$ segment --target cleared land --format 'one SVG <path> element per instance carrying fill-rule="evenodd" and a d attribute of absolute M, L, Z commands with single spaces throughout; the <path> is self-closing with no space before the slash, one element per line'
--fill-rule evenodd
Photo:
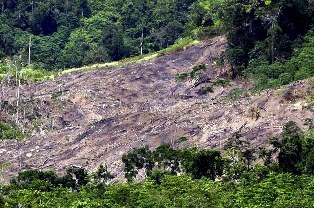
<path fill-rule="evenodd" d="M 270 90 L 249 96 L 245 96 L 251 84 L 245 82 L 233 81 L 227 86 L 213 86 L 213 92 L 201 93 L 203 89 L 210 85 L 222 75 L 229 72 L 216 66 L 217 59 L 225 48 L 225 37 L 216 37 L 209 42 L 186 48 L 182 51 L 163 55 L 139 64 L 132 64 L 117 68 L 101 68 L 86 72 L 77 72 L 62 75 L 52 80 L 22 86 L 22 109 L 20 113 L 20 123 L 29 124 L 29 128 L 36 127 L 34 133 L 24 140 L 19 142 L 13 141 L 1 141 L 0 146 L 0 153 L 1 161 L 10 164 L 5 171 L 5 180 L 26 168 L 47 169 L 53 169 L 61 172 L 71 165 L 81 166 L 89 170 L 93 170 L 103 163 L 121 179 L 123 178 L 121 155 L 133 149 L 147 145 L 153 149 L 163 143 L 169 143 L 179 148 L 194 146 L 205 148 L 221 148 L 226 140 L 234 133 L 238 131 L 255 146 L 263 145 L 269 137 L 280 133 L 282 125 L 291 119 L 302 125 L 307 117 L 313 119 L 313 109 L 312 105 L 314 82 L 310 80 L 297 82 L 278 90 Z M 179 82 L 174 79 L 178 73 L 191 72 L 193 67 L 204 63 L 207 71 L 202 73 L 203 80 L 188 80 Z M 2 99 L 13 105 L 15 101 L 15 88 L 3 86 Z M 2 118 L 13 116 L 9 111 L 1 110 Z M 187 136 L 187 141 L 180 141 L 179 136 Z"/>

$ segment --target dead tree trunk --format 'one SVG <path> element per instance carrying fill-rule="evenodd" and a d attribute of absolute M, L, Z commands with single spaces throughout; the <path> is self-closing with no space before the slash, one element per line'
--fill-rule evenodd
<path fill-rule="evenodd" d="M 140 55 L 143 55 L 143 49 L 144 35 L 144 28 L 142 28 L 141 38 L 140 49 Z"/>
<path fill-rule="evenodd" d="M 29 40 L 29 49 L 28 53 L 29 51 L 28 56 L 28 65 L 32 64 L 31 63 L 31 50 L 32 42 L 32 38 L 30 35 Z"/>
<path fill-rule="evenodd" d="M 20 85 L 21 85 L 19 76 L 17 74 L 16 78 L 18 79 L 17 82 L 16 98 L 16 124 L 20 123 L 19 122 L 19 109 L 20 93 Z M 18 73 L 17 71 L 16 73 Z"/>

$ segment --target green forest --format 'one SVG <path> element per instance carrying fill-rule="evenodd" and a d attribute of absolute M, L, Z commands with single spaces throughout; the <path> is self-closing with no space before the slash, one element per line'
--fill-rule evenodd
<path fill-rule="evenodd" d="M 313 207 L 314 199 L 314 140 L 313 123 L 308 120 L 308 130 L 304 133 L 295 122 L 290 121 L 283 126 L 283 131 L 280 137 L 270 139 L 267 145 L 254 149 L 242 136 L 239 132 L 234 133 L 228 140 L 224 147 L 224 151 L 199 149 L 194 147 L 187 149 L 175 149 L 168 144 L 164 144 L 153 150 L 143 147 L 124 154 L 122 158 L 124 165 L 125 177 L 129 183 L 118 182 L 112 183 L 115 176 L 107 169 L 106 165 L 102 165 L 94 172 L 88 174 L 83 168 L 74 166 L 68 169 L 65 175 L 59 176 L 52 171 L 27 170 L 21 173 L 8 184 L 0 187 L 1 199 L 0 207 L 151 207 L 299 207 Z M 147 178 L 140 182 L 134 180 L 141 170 Z"/>
<path fill-rule="evenodd" d="M 174 43 L 177 39 L 184 37 L 185 30 L 189 17 L 190 7 L 195 2 L 191 0 L 181 1 L 168 0 L 164 1 L 158 0 L 154 1 L 140 0 L 115 1 L 107 0 L 76 0 L 60 1 L 56 0 L 42 1 L 40 0 L 32 1 L 3 0 L 0 13 L 0 35 L 1 39 L 0 46 L 0 58 L 7 57 L 11 57 L 19 54 L 23 56 L 23 63 L 27 64 L 29 43 L 31 37 L 31 61 L 35 68 L 42 68 L 47 70 L 68 68 L 102 62 L 115 61 L 126 57 L 135 56 L 159 50 L 167 47 Z"/>

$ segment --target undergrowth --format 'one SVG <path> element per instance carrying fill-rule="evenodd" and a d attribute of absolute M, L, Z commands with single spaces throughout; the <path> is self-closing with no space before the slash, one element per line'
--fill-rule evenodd
<path fill-rule="evenodd" d="M 8 123 L 3 121 L 0 121 L 0 140 L 18 140 L 23 139 L 25 135 L 22 132 L 16 125 L 12 123 Z"/>

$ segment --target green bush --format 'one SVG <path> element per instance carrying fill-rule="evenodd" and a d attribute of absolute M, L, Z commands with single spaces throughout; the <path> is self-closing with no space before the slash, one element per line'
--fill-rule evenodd
<path fill-rule="evenodd" d="M 300 70 L 295 73 L 295 80 L 299 80 L 309 78 L 311 76 L 311 72 L 309 68 L 307 67 L 301 67 Z"/>
<path fill-rule="evenodd" d="M 194 79 L 197 78 L 197 74 L 198 76 L 201 71 L 206 71 L 206 65 L 204 64 L 200 64 L 192 68 L 192 71 L 188 74 L 190 75 L 190 79 Z"/>
<path fill-rule="evenodd" d="M 182 137 L 179 137 L 178 141 L 181 142 L 187 141 L 188 139 L 188 137 L 184 136 L 180 136 Z"/>
<path fill-rule="evenodd" d="M 177 74 L 175 78 L 176 81 L 178 82 L 187 80 L 188 76 L 188 73 L 179 73 L 181 74 Z"/>
<path fill-rule="evenodd" d="M 280 84 L 283 85 L 289 84 L 289 83 L 293 81 L 293 76 L 289 73 L 283 73 L 279 75 Z"/>
<path fill-rule="evenodd" d="M 24 138 L 24 134 L 19 130 L 17 126 L 11 123 L 7 123 L 2 121 L 0 121 L 0 140 L 18 140 Z"/>
<path fill-rule="evenodd" d="M 206 71 L 206 65 L 204 64 L 200 64 L 198 65 L 193 67 L 191 71 L 188 73 L 180 73 L 176 75 L 175 80 L 179 82 L 180 81 L 186 81 L 188 78 L 192 80 L 199 78 L 197 77 L 201 74 L 202 70 L 203 72 Z"/>
<path fill-rule="evenodd" d="M 219 86 L 226 87 L 230 85 L 230 80 L 220 79 L 218 79 L 213 82 L 213 86 Z"/>
<path fill-rule="evenodd" d="M 214 92 L 213 87 L 212 85 L 208 86 L 207 86 L 200 89 L 200 94 L 204 95 L 209 93 L 213 93 Z"/>
<path fill-rule="evenodd" d="M 247 96 L 248 95 L 246 91 L 240 88 L 236 88 L 232 89 L 229 93 L 228 98 L 232 100 L 236 100 L 244 96 Z"/>

